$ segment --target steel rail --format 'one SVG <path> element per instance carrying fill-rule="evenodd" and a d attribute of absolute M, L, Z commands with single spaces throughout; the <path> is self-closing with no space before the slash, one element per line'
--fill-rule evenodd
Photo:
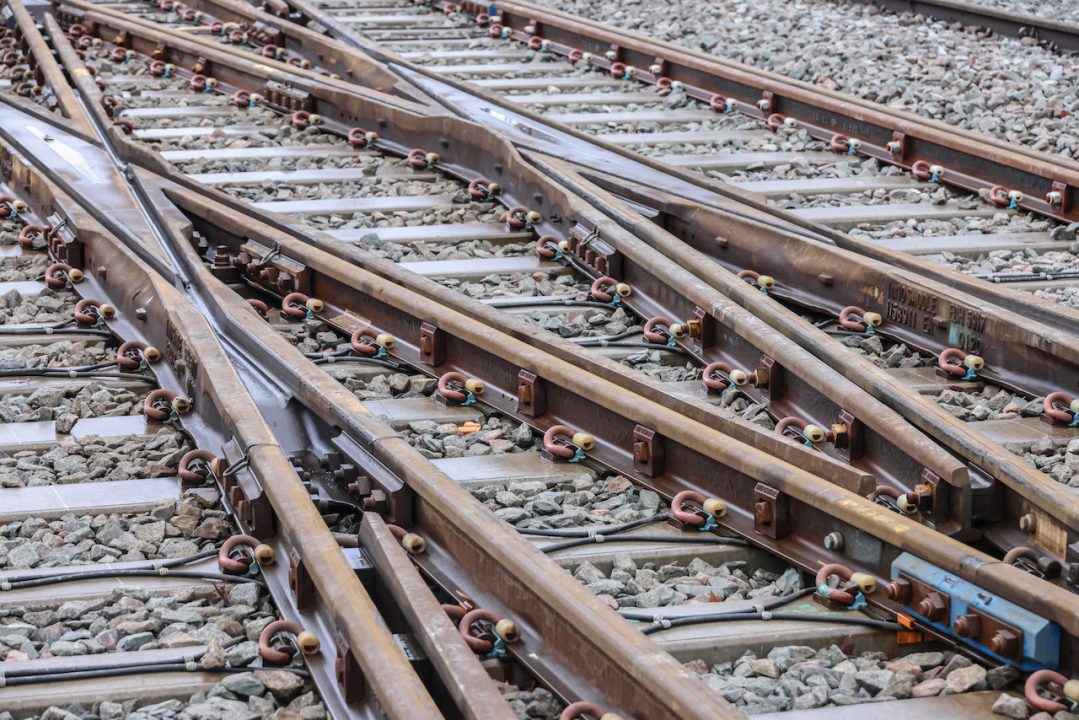
<path fill-rule="evenodd" d="M 1010 577 L 1013 581 L 1023 577 L 1021 576 L 1023 575 L 1009 574 L 1009 569 L 1003 568 L 999 568 L 999 566 L 995 566 L 1004 574 L 1002 575 L 1006 578 Z M 995 563 L 990 561 L 986 564 L 988 565 L 987 569 L 984 565 L 982 568 L 987 576 L 993 576 L 996 571 L 994 570 Z M 925 529 L 915 530 L 912 529 L 911 532 L 916 534 L 918 539 L 914 542 L 925 542 L 926 540 L 924 534 L 917 534 L 920 533 L 924 533 Z M 805 499 L 804 495 L 797 494 L 802 490 L 796 490 L 792 488 L 787 488 L 792 490 L 792 497 L 796 501 L 804 501 Z M 189 213 L 192 209 L 192 206 L 204 202 L 201 198 L 196 198 L 196 196 L 192 196 L 191 200 L 189 201 L 188 205 Z M 870 522 L 873 527 L 875 533 L 878 528 L 883 528 L 884 526 L 883 522 Z M 853 513 L 853 515 L 845 515 L 846 521 L 850 521 L 851 517 L 857 517 L 862 520 L 862 515 L 859 513 Z M 855 507 L 850 508 L 850 510 L 860 510 L 865 505 L 858 505 L 858 501 L 855 501 Z M 820 489 L 824 494 L 828 494 L 827 486 Z M 1058 599 L 1063 599 L 1063 596 L 1052 595 L 1053 600 Z M 832 494 L 831 498 L 834 502 L 838 497 L 838 495 Z M 380 294 L 391 288 L 386 288 L 385 291 L 382 287 L 379 288 Z M 969 550 L 964 557 L 969 558 L 971 557 Z M 948 555 L 947 551 L 944 551 L 942 557 L 947 557 Z M 1013 587 L 1009 589 L 1009 592 L 1015 592 Z M 837 502 L 836 505 L 842 505 L 842 502 Z M 798 486 L 802 487 L 803 483 L 798 483 Z M 184 191 L 175 191 L 181 194 Z M 505 373 L 509 378 L 510 373 Z M 798 510 L 801 518 L 802 513 Z M 832 493 L 836 492 L 833 488 Z M 971 562 L 968 558 L 967 563 Z M 850 527 L 858 527 L 853 525 Z M 968 571 L 972 570 L 968 567 Z M 247 315 L 250 315 L 249 311 Z M 870 510 L 867 507 L 866 510 Z M 891 527 L 897 527 L 892 525 Z M 847 528 L 849 532 L 850 528 Z M 247 235 L 246 231 L 244 234 Z M 464 547 L 469 547 L 467 546 L 461 546 Z M 295 353 L 295 350 L 292 351 Z M 364 303 L 365 305 L 368 303 Z"/>
<path fill-rule="evenodd" d="M 881 451 L 881 457 L 891 457 L 893 462 L 905 453 L 925 464 L 945 485 L 933 486 L 931 505 L 936 508 L 929 514 L 943 531 L 970 537 L 971 517 L 970 482 L 962 465 L 926 442 L 925 438 L 912 435 L 898 418 L 880 412 L 880 408 L 865 404 L 863 397 L 850 393 L 834 371 L 813 361 L 788 344 L 771 342 L 774 337 L 752 318 L 740 315 L 722 296 L 700 296 L 693 302 L 679 304 L 675 318 L 690 318 L 698 311 L 721 327 L 726 326 L 735 332 L 716 345 L 697 343 L 696 352 L 722 347 L 725 352 L 735 352 L 741 365 L 755 367 L 762 352 L 778 376 L 779 368 L 804 382 L 787 383 L 787 389 L 779 392 L 777 384 L 764 390 L 766 399 L 782 410 L 789 394 L 792 399 L 804 395 L 812 387 L 818 392 L 808 404 L 802 402 L 800 407 L 812 410 L 807 416 L 830 422 L 845 410 L 852 412 L 865 436 L 866 462 L 882 440 L 887 444 L 903 440 L 899 456 L 892 450 Z M 456 141 L 473 147 L 452 148 L 446 138 L 465 138 L 478 132 L 446 118 L 447 126 L 438 128 L 423 127 L 429 120 L 417 123 L 415 118 L 388 117 L 383 110 L 321 106 L 322 94 L 312 87 L 311 97 L 320 101 L 318 108 L 326 119 L 345 111 L 352 120 L 375 114 L 392 127 L 417 133 L 399 147 L 428 146 L 440 141 L 447 149 L 447 158 L 439 164 L 452 172 L 454 157 L 484 158 L 488 166 L 455 170 L 459 176 L 497 176 L 500 167 L 514 167 L 519 177 L 507 182 L 506 196 L 531 197 L 538 191 L 551 197 L 548 203 L 558 209 L 557 216 L 570 218 L 590 213 L 589 228 L 601 229 L 605 222 L 581 203 L 561 195 L 554 195 L 533 177 L 526 186 L 516 191 L 521 177 L 530 177 L 519 161 L 501 141 L 478 139 Z M 675 269 L 666 271 L 664 288 L 651 290 L 657 279 L 657 255 L 624 234 L 618 237 L 601 237 L 606 242 L 612 243 L 617 251 L 612 260 L 643 294 L 664 297 L 677 296 L 693 278 Z M 182 177 L 153 153 L 132 147 L 130 159 L 155 168 L 192 188 L 199 186 Z M 909 493 L 923 480 L 920 466 L 916 464 L 897 474 L 893 468 L 878 477 L 878 482 L 886 477 Z M 382 261 L 380 272 L 409 285 L 417 283 L 429 294 L 437 286 L 429 281 L 417 281 L 408 274 Z M 158 41 L 156 31 L 131 29 L 130 41 L 138 44 L 143 36 L 151 43 Z M 750 438 L 743 433 L 735 433 L 736 437 L 775 449 L 776 444 L 770 436 Z M 297 224 L 286 219 L 274 220 L 277 227 L 288 232 L 297 233 Z M 213 195 L 233 207 L 244 209 L 246 205 L 209 191 Z M 487 313 L 494 325 L 505 321 L 496 314 Z M 442 290 L 442 296 L 459 303 L 462 299 Z M 83 19 L 98 21 L 98 15 L 88 11 Z M 360 254 L 357 261 L 370 265 L 372 261 Z M 236 68 L 242 68 L 246 59 L 236 58 Z M 860 457 L 853 453 L 850 457 L 861 467 Z M 253 92 L 257 86 L 248 84 L 242 86 Z M 747 345 L 738 338 L 754 338 Z M 575 347 L 568 356 L 580 356 Z M 474 302 L 472 312 L 482 312 Z M 388 140 L 381 140 L 380 145 L 387 147 Z M 773 365 L 771 359 L 784 358 Z"/>
<path fill-rule="evenodd" d="M 802 567 L 814 568 L 823 554 L 814 540 L 832 532 L 850 533 L 855 527 L 876 537 L 884 544 L 884 566 L 890 553 L 903 550 L 917 553 L 955 573 L 973 572 L 986 591 L 999 592 L 1021 604 L 1028 590 L 1029 578 L 1009 574 L 1016 568 L 982 560 L 963 568 L 981 554 L 846 491 L 747 448 L 734 446 L 728 438 L 716 443 L 720 435 L 666 409 L 630 396 L 597 378 L 582 378 L 572 364 L 545 358 L 531 346 L 509 338 L 495 340 L 499 333 L 445 309 L 437 320 L 437 327 L 446 332 L 447 364 L 434 367 L 436 373 L 449 366 L 467 373 L 482 365 L 489 390 L 484 394 L 499 411 L 520 417 L 512 401 L 521 368 L 544 378 L 548 405 L 546 416 L 525 419 L 532 425 L 568 421 L 579 427 L 602 427 L 597 448 L 588 455 L 601 463 L 622 469 L 632 466 L 634 432 L 642 417 L 661 436 L 666 457 L 664 472 L 650 476 L 634 470 L 622 472 L 669 497 L 687 488 L 725 499 L 731 510 L 718 526 L 736 533 Z M 426 366 L 419 353 L 421 325 L 435 323 L 430 302 L 314 249 L 306 248 L 251 218 L 225 235 L 219 226 L 214 239 L 239 243 L 246 237 L 273 244 L 299 260 L 311 274 L 311 288 L 321 298 L 328 298 L 326 320 L 341 323 L 349 308 L 362 308 L 362 317 L 380 329 L 395 330 L 400 357 L 421 370 Z M 790 534 L 771 539 L 768 530 L 753 519 L 753 505 L 763 484 L 749 481 L 758 462 L 782 470 L 762 482 L 790 497 Z M 217 210 L 200 194 L 178 188 L 165 193 L 189 214 L 208 212 L 214 223 L 224 220 L 227 210 Z M 1074 607 L 1074 595 L 1041 582 L 1067 608 Z M 729 466 L 730 475 L 704 469 L 697 453 L 702 453 L 707 462 Z M 843 555 L 843 561 L 862 567 L 870 558 Z M 1017 585 L 987 579 L 999 572 L 1016 579 Z M 274 353 L 288 355 L 284 341 L 275 344 Z M 881 573 L 881 566 L 871 563 L 866 570 Z M 1046 609 L 1056 621 L 1069 618 Z M 949 560 L 951 548 L 964 550 Z"/>
<path fill-rule="evenodd" d="M 777 112 L 794 119 L 813 137 L 829 141 L 837 132 L 862 140 L 859 154 L 908 169 L 918 160 L 945 167 L 941 180 L 975 193 L 998 185 L 1025 193 L 1019 205 L 1043 215 L 1067 221 L 1079 220 L 1079 164 L 904 112 L 883 109 L 879 105 L 691 50 L 628 31 L 616 31 L 597 22 L 523 2 L 509 0 L 498 4 L 502 24 L 520 38 L 542 37 L 552 42 L 551 52 L 566 54 L 573 49 L 593 53 L 592 64 L 607 70 L 614 61 L 637 67 L 636 77 L 645 82 L 655 81 L 646 68 L 659 63 L 663 76 L 683 82 L 688 95 L 707 102 L 715 95 L 738 100 L 738 111 L 762 120 Z M 1061 191 L 1061 203 L 1055 207 L 1045 197 L 1055 189 Z M 615 60 L 607 59 L 605 52 L 617 47 Z M 898 141 L 898 154 L 887 146 Z M 535 32 L 527 33 L 525 26 L 535 27 Z M 474 7 L 465 2 L 462 11 Z"/>
<path fill-rule="evenodd" d="M 440 545 L 439 561 L 456 565 L 451 575 L 469 577 L 468 586 L 481 602 L 516 621 L 525 629 L 521 641 L 507 647 L 525 665 L 552 682 L 568 698 L 595 698 L 617 689 L 616 705 L 635 716 L 696 718 L 737 717 L 723 699 L 692 678 L 678 663 L 637 634 L 625 632 L 623 621 L 509 526 L 497 521 L 461 485 L 434 467 L 397 433 L 388 427 L 336 380 L 322 371 L 250 309 L 247 303 L 210 274 L 192 248 L 186 254 L 189 269 L 216 296 L 214 315 L 248 351 L 260 357 L 266 370 L 285 381 L 296 398 L 342 435 L 335 443 L 355 456 L 372 483 L 365 491 L 383 493 L 387 520 L 420 532 L 434 552 Z M 491 379 L 487 394 L 515 398 L 516 368 L 496 359 L 489 350 L 511 343 L 523 368 L 539 369 L 536 350 L 458 314 L 448 323 L 444 311 L 376 276 L 329 258 L 333 275 L 311 277 L 313 296 L 326 297 L 327 315 L 355 323 L 358 315 L 346 315 L 336 307 L 354 307 L 365 316 L 411 324 L 413 332 L 399 335 L 396 350 L 408 346 L 403 356 L 420 369 L 418 333 L 424 321 L 434 321 L 444 333 L 448 359 L 440 367 L 475 370 L 471 357 L 481 356 L 511 376 L 484 374 Z M 189 218 L 176 209 L 164 210 L 166 203 L 207 207 L 205 198 L 139 170 L 140 181 L 161 197 L 160 207 L 178 243 L 188 243 L 191 231 Z M 231 240 L 240 243 L 246 238 L 289 246 L 292 241 L 259 222 L 244 218 L 247 231 Z M 597 405 L 582 394 L 558 392 L 552 377 L 548 400 L 596 412 Z M 579 393 L 591 393 L 573 367 L 563 363 L 562 381 L 569 377 Z M 388 298 L 400 298 L 414 315 L 390 314 Z M 223 220 L 233 215 L 227 208 L 210 205 L 211 216 Z M 341 279 L 350 278 L 365 289 L 356 290 Z M 304 256 L 300 247 L 287 249 L 290 255 Z M 467 338 L 458 337 L 459 326 L 470 330 Z"/>
<path fill-rule="evenodd" d="M 920 327 L 937 327 L 920 319 L 949 314 L 943 288 L 823 244 L 807 248 L 801 239 L 774 235 L 763 248 L 752 227 L 713 209 L 660 195 L 656 204 L 661 212 L 654 226 L 642 226 L 635 208 L 617 206 L 619 193 L 646 202 L 642 194 L 655 194 L 610 177 L 594 178 L 595 186 L 579 173 L 580 169 L 553 158 L 542 158 L 552 175 L 600 207 L 617 208 L 611 216 L 622 226 L 631 228 L 668 258 L 692 268 L 712 286 L 814 354 L 966 460 L 1008 486 L 1007 498 L 1002 502 L 995 487 L 979 482 L 974 503 L 985 518 L 994 517 L 995 541 L 1014 546 L 1032 540 L 1060 559 L 1073 556 L 1067 546 L 1079 539 L 1079 508 L 1073 491 L 1031 467 L 998 444 L 971 431 L 964 423 L 896 378 L 854 354 L 778 302 L 760 295 L 733 274 L 746 266 L 782 278 L 770 296 L 837 316 L 844 305 L 857 304 L 885 309 L 897 297 L 917 296 L 938 299 L 933 311 L 918 311 L 917 332 L 895 320 L 897 311 L 885 312 L 886 321 L 878 331 L 924 349 L 927 339 Z M 1039 369 L 1051 353 L 1055 334 L 1032 325 L 1026 345 L 997 347 L 986 344 L 979 351 L 992 355 L 1024 352 L 1031 372 L 1019 380 L 997 373 L 986 374 L 995 383 L 1010 386 L 1029 380 L 1040 390 Z M 1020 517 L 1033 510 L 1038 520 L 1029 533 L 1019 532 Z M 947 335 L 926 350 L 936 356 L 947 344 Z M 820 267 L 843 268 L 843 272 L 828 272 L 822 283 Z M 1002 331 L 993 335 L 1012 340 L 1013 334 Z"/>
<path fill-rule="evenodd" d="M 363 589 L 268 426 L 206 320 L 174 288 L 107 233 L 81 206 L 53 185 L 29 162 L 4 144 L 0 159 L 5 181 L 34 191 L 30 204 L 41 213 L 76 231 L 77 238 L 64 247 L 70 261 L 84 265 L 103 285 L 124 290 L 108 293 L 117 306 L 117 329 L 132 337 L 141 335 L 163 350 L 163 359 L 176 383 L 202 410 L 187 429 L 201 437 L 203 446 L 216 447 L 214 454 L 236 467 L 235 478 L 240 492 L 227 493 L 245 530 L 271 543 L 280 562 L 263 569 L 276 600 L 287 616 L 297 618 L 322 637 L 321 652 L 308 660 L 329 705 L 342 712 L 347 704 L 333 702 L 336 660 L 351 656 L 364 670 L 365 681 L 371 689 L 354 708 L 364 716 L 379 717 L 382 708 L 399 718 L 434 717 L 441 715 L 395 639 L 383 628 L 372 600 Z M 290 578 L 299 564 L 318 590 L 318 597 L 303 605 L 289 592 Z M 7 112 L 1 129 L 17 124 L 33 123 Z M 347 640 L 342 649 L 333 643 L 334 631 Z"/>
<path fill-rule="evenodd" d="M 509 31 L 511 38 L 525 43 L 535 37 L 549 41 L 548 52 L 568 56 L 571 51 L 590 53 L 589 64 L 607 71 L 616 62 L 632 67 L 635 80 L 653 84 L 660 76 L 682 83 L 688 96 L 707 103 L 715 96 L 737 100 L 736 111 L 762 121 L 775 112 L 793 119 L 814 138 L 828 141 L 837 133 L 861 140 L 859 154 L 908 169 L 918 160 L 945 167 L 941 181 L 975 193 L 998 185 L 1025 193 L 1019 206 L 1066 221 L 1079 220 L 1079 163 L 1060 160 L 1032 150 L 901 111 L 883 109 L 879 105 L 649 37 L 629 30 L 614 29 L 600 22 L 517 0 L 496 2 L 498 24 Z M 319 18 L 333 36 L 369 50 L 375 44 L 328 18 Z M 436 0 L 431 7 L 449 12 L 488 13 L 489 4 Z M 300 17 L 318 17 L 318 11 L 306 0 L 290 0 Z M 1056 207 L 1045 198 L 1053 190 L 1061 192 L 1061 203 Z M 383 57 L 396 57 L 395 53 L 381 49 L 376 52 Z M 660 74 L 650 72 L 652 65 L 660 65 Z M 411 65 L 398 58 L 399 65 Z"/>
<path fill-rule="evenodd" d="M 667 188 L 686 199 L 731 212 L 737 202 L 745 206 L 741 214 L 746 217 L 754 214 L 775 227 L 792 229 L 904 269 L 910 270 L 1042 323 L 1074 334 L 1079 333 L 1079 311 L 999 284 L 990 283 L 950 269 L 932 261 L 887 248 L 785 212 L 748 193 L 702 175 L 652 159 L 592 137 L 574 128 L 560 126 L 493 93 L 436 73 L 402 59 L 328 16 L 321 21 L 331 34 L 349 44 L 406 70 L 406 75 L 455 113 L 479 122 L 493 122 L 489 108 L 496 105 L 507 119 L 502 128 L 513 135 L 516 144 L 550 154 L 559 154 L 551 145 L 569 145 L 571 154 L 586 155 L 588 164 L 631 179 L 641 184 Z M 1062 161 L 1023 147 L 984 138 L 940 123 L 901 115 L 903 124 L 909 120 L 928 123 L 930 137 L 944 137 L 953 131 L 975 155 L 979 141 L 995 145 L 1005 154 L 1020 155 L 1015 162 L 1025 168 L 1028 158 L 1044 164 L 1062 162 L 1071 174 L 1079 165 L 1072 161 Z M 812 91 L 843 105 L 844 101 L 854 107 L 852 115 L 862 117 L 862 105 L 878 113 L 883 112 L 875 104 L 812 87 Z M 719 59 L 659 42 L 648 57 L 667 51 L 669 58 L 687 52 L 708 62 L 728 63 Z M 293 0 L 299 21 L 317 10 L 306 0 Z M 611 29 L 580 17 L 576 32 L 589 33 L 594 26 L 605 32 Z M 658 41 L 632 35 L 642 48 Z M 645 73 L 637 72 L 634 82 L 655 82 Z M 518 32 L 513 37 L 526 42 L 531 36 Z M 753 111 L 741 104 L 738 109 L 754 117 Z M 451 99 L 445 91 L 449 87 L 457 91 Z M 588 146 L 601 150 L 599 154 L 586 152 Z M 747 72 L 759 72 L 741 65 L 736 66 Z M 820 137 L 829 139 L 834 129 Z M 553 11 L 537 9 L 538 15 Z M 602 34 L 603 42 L 612 38 Z"/>
<path fill-rule="evenodd" d="M 200 16 L 185 27 L 205 28 L 200 39 L 215 38 L 221 47 L 236 50 L 247 47 L 247 54 L 253 54 L 252 46 L 272 46 L 278 51 L 272 58 L 260 53 L 260 59 L 287 65 L 290 69 L 310 70 L 314 74 L 341 80 L 386 94 L 395 95 L 414 102 L 429 103 L 429 99 L 420 90 L 380 63 L 373 61 L 370 56 L 330 37 L 238 0 L 192 0 L 183 4 L 183 11 L 196 11 Z M 132 14 L 119 12 L 106 4 L 88 3 L 84 6 L 123 16 L 130 21 L 156 26 L 161 25 Z M 245 37 L 241 43 L 231 43 L 226 25 L 234 24 Z M 211 31 L 215 21 L 223 26 L 219 34 Z M 148 2 L 147 9 L 157 8 Z"/>
<path fill-rule="evenodd" d="M 1055 50 L 1071 53 L 1079 52 L 1079 25 L 1031 14 L 1015 12 L 960 0 L 854 0 L 859 3 L 874 5 L 895 13 L 907 12 L 922 15 L 944 22 L 955 23 L 987 29 L 997 34 L 1020 38 L 1034 38 L 1041 44 Z"/>
<path fill-rule="evenodd" d="M 0 16 L 8 12 L 14 22 L 14 27 L 20 35 L 22 44 L 29 53 L 28 60 L 32 60 L 31 67 L 54 92 L 59 111 L 75 131 L 85 136 L 91 136 L 93 131 L 84 109 L 78 101 L 73 91 L 30 14 L 20 0 L 11 0 L 4 3 L 4 7 L 0 11 Z"/>

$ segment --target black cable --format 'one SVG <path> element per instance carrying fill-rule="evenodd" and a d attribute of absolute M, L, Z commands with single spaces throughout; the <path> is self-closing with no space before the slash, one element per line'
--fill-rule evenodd
<path fill-rule="evenodd" d="M 156 384 L 156 377 L 138 373 L 100 372 L 92 369 L 88 370 L 81 368 L 15 368 L 0 370 L 0 377 L 39 377 L 82 378 L 87 377 L 134 380 Z"/>
<path fill-rule="evenodd" d="M 219 548 L 214 547 L 189 556 L 158 560 L 146 560 L 122 569 L 142 569 L 155 570 L 160 567 L 171 568 L 192 563 L 218 555 Z M 19 579 L 19 573 L 8 571 L 6 574 L 8 579 L 14 582 Z M 96 565 L 86 565 L 86 572 L 96 572 L 101 569 Z M 68 573 L 73 576 L 76 573 Z"/>
<path fill-rule="evenodd" d="M 717 536 L 707 532 L 701 532 L 694 536 L 685 535 L 680 536 L 622 535 L 606 535 L 598 534 L 592 537 L 574 539 L 549 545 L 541 546 L 540 550 L 545 553 L 592 544 L 599 544 L 617 542 L 633 542 L 637 541 L 655 543 L 699 543 L 720 545 L 749 546 L 748 541 L 743 538 Z"/>
<path fill-rule="evenodd" d="M 535 535 L 551 537 L 569 538 L 586 537 L 602 532 L 602 534 L 612 534 L 646 525 L 664 521 L 669 517 L 669 513 L 660 513 L 647 518 L 640 519 L 618 525 L 600 526 L 591 529 L 583 528 L 550 529 L 530 528 L 516 528 L 519 533 L 529 535 Z"/>
<path fill-rule="evenodd" d="M 498 299 L 485 303 L 492 307 L 503 308 L 556 306 L 577 307 L 592 307 L 608 309 L 615 309 L 619 306 L 595 301 L 583 301 L 572 299 L 558 299 L 546 297 L 532 298 L 509 298 L 504 300 Z"/>
<path fill-rule="evenodd" d="M 153 569 L 129 568 L 110 570 L 98 570 L 43 577 L 11 582 L 10 589 L 18 589 L 30 587 L 42 587 L 90 579 L 105 579 L 119 577 L 165 577 L 216 580 L 227 582 L 264 584 L 262 580 L 240 575 L 231 575 L 219 573 L 192 571 L 162 572 Z"/>
<path fill-rule="evenodd" d="M 764 620 L 767 613 L 767 621 L 789 621 L 846 624 L 857 625 L 892 631 L 903 630 L 902 626 L 895 622 L 872 619 L 863 617 L 840 615 L 820 615 L 805 613 L 793 613 L 762 611 L 752 611 L 745 613 L 736 613 L 692 616 L 680 618 L 666 619 L 661 623 L 653 624 L 641 630 L 642 633 L 648 635 L 672 628 L 714 622 L 730 622 L 750 620 Z"/>
<path fill-rule="evenodd" d="M 659 344 L 643 342 L 621 342 L 623 341 L 610 342 L 600 341 L 590 342 L 591 338 L 586 338 L 577 344 L 583 347 L 602 347 L 625 348 L 640 348 L 651 350 L 665 351 L 683 354 L 687 354 L 686 350 L 680 346 L 672 346 L 664 344 Z"/>
<path fill-rule="evenodd" d="M 20 669 L 14 664 L 11 669 L 6 669 L 3 674 L 5 678 L 33 676 L 41 672 L 41 668 L 24 668 Z M 156 660 L 148 660 L 141 663 L 141 667 L 152 667 L 177 664 L 177 660 L 173 656 Z M 61 666 L 59 667 L 50 667 L 47 673 L 52 674 L 77 673 L 86 670 L 81 666 Z M 221 642 L 221 646 L 227 649 L 246 641 L 246 636 L 241 635 Z M 103 665 L 92 669 L 96 670 L 127 669 L 132 665 L 116 662 L 118 663 Z M 206 654 L 207 649 L 190 656 L 196 660 L 200 659 Z M 121 656 L 125 653 L 113 653 Z"/>
<path fill-rule="evenodd" d="M 196 665 L 193 669 L 185 663 L 171 663 L 173 664 L 146 665 L 88 670 L 66 673 L 52 673 L 31 676 L 13 677 L 6 680 L 6 686 L 40 684 L 73 680 L 112 677 L 171 672 L 213 672 L 228 674 L 251 672 L 252 668 L 248 667 L 206 669 Z M 297 668 L 275 666 L 255 669 L 271 669 L 291 672 L 305 678 L 310 676 L 307 671 Z"/>
<path fill-rule="evenodd" d="M 111 338 L 115 335 L 110 331 L 105 329 L 85 328 L 77 328 L 65 329 L 66 325 L 48 326 L 40 326 L 13 328 L 5 328 L 0 324 L 0 335 L 49 335 L 54 333 L 68 335 L 92 335 Z"/>
<path fill-rule="evenodd" d="M 641 335 L 643 331 L 639 329 L 629 330 L 619 334 L 606 336 L 595 336 L 589 337 L 585 336 L 572 338 L 568 338 L 572 342 L 578 343 L 591 342 L 608 342 Z"/>
<path fill-rule="evenodd" d="M 708 613 L 712 615 L 738 614 L 753 611 L 762 610 L 766 611 L 808 596 L 816 592 L 816 588 L 811 587 L 781 596 L 773 598 L 758 604 L 748 610 L 744 607 L 732 610 L 728 613 L 720 612 Z M 627 607 L 619 609 L 618 613 L 627 619 L 651 622 L 655 621 L 657 614 L 662 614 L 667 608 L 663 607 L 651 608 L 646 610 L 638 608 Z"/>
<path fill-rule="evenodd" d="M 306 355 L 312 359 L 313 364 L 318 365 L 323 365 L 343 363 L 356 363 L 376 365 L 394 370 L 408 369 L 407 366 L 401 364 L 394 361 L 371 357 L 357 356 L 327 356 L 319 354 Z"/>

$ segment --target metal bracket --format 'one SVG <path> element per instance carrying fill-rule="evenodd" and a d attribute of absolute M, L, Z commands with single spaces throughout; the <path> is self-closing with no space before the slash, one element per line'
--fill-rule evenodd
<path fill-rule="evenodd" d="M 346 640 L 339 629 L 334 628 L 334 643 L 336 652 L 335 669 L 335 677 L 346 703 L 353 704 L 361 702 L 366 694 L 366 684 L 364 675 Z"/>
<path fill-rule="evenodd" d="M 898 131 L 893 131 L 891 139 L 892 146 L 890 149 L 891 155 L 897 160 L 902 161 L 906 154 L 907 150 L 906 136 L 905 133 Z"/>
<path fill-rule="evenodd" d="M 298 610 L 303 611 L 311 608 L 315 600 L 316 593 L 313 581 L 303 562 L 295 548 L 289 548 L 289 586 L 293 594 Z"/>
<path fill-rule="evenodd" d="M 919 482 L 915 489 L 919 500 L 920 508 L 936 523 L 941 523 L 947 520 L 949 510 L 948 495 L 949 486 L 937 475 L 927 468 L 923 468 L 919 478 Z"/>
<path fill-rule="evenodd" d="M 863 453 L 864 425 L 861 421 L 857 420 L 853 414 L 848 411 L 841 409 L 836 423 L 832 428 L 835 435 L 835 441 L 833 445 L 841 457 L 849 462 L 861 457 Z"/>
<path fill-rule="evenodd" d="M 1051 185 L 1051 191 L 1060 193 L 1061 200 L 1059 208 L 1061 212 L 1069 212 L 1071 204 L 1068 185 L 1060 181 L 1053 181 Z"/>
<path fill-rule="evenodd" d="M 757 533 L 773 539 L 782 539 L 790 532 L 789 511 L 789 497 L 777 489 L 763 483 L 757 483 L 754 489 L 754 504 L 753 509 L 754 529 Z"/>
<path fill-rule="evenodd" d="M 763 111 L 766 116 L 770 114 L 779 112 L 778 103 L 779 105 L 779 98 L 775 96 L 773 92 L 765 90 L 767 91 L 762 91 L 762 100 L 768 102 L 768 109 Z"/>
<path fill-rule="evenodd" d="M 633 461 L 635 471 L 647 477 L 654 477 L 662 474 L 665 470 L 665 453 L 663 437 L 653 430 L 637 424 L 633 433 Z"/>
<path fill-rule="evenodd" d="M 534 373 L 523 369 L 518 372 L 517 383 L 517 412 L 528 417 L 538 417 L 546 413 L 546 396 L 544 382 Z"/>
<path fill-rule="evenodd" d="M 1014 626 L 1004 622 L 973 607 L 967 607 L 967 613 L 956 618 L 953 628 L 957 635 L 968 638 L 988 648 L 998 655 L 1013 660 L 1022 659 L 1023 639 L 1023 632 Z"/>
<path fill-rule="evenodd" d="M 762 355 L 755 371 L 756 379 L 753 385 L 758 388 L 766 388 L 768 400 L 778 400 L 783 395 L 783 368 L 772 358 L 766 355 Z"/>
<path fill-rule="evenodd" d="M 261 540 L 271 537 L 275 532 L 275 517 L 270 503 L 254 475 L 249 468 L 242 468 L 234 473 L 221 478 L 222 489 L 237 513 L 249 534 Z M 244 456 L 234 441 L 230 440 L 223 448 L 223 454 L 228 463 L 227 467 L 239 462 Z M 166 348 L 166 360 L 169 360 L 169 350 Z"/>
<path fill-rule="evenodd" d="M 425 322 L 420 326 L 419 350 L 421 362 L 427 365 L 434 366 L 441 365 L 445 359 L 445 333 L 432 324 Z"/>
<path fill-rule="evenodd" d="M 716 320 L 704 309 L 696 305 L 688 323 L 689 327 L 688 338 L 684 341 L 689 350 L 699 354 L 710 348 L 715 344 L 716 330 Z"/>
<path fill-rule="evenodd" d="M 909 608 L 921 616 L 931 621 L 947 623 L 950 616 L 951 600 L 950 596 L 931 586 L 904 573 L 888 584 L 887 593 L 889 598 Z"/>
<path fill-rule="evenodd" d="M 276 81 L 270 80 L 265 84 L 264 95 L 268 104 L 278 106 L 290 111 L 313 111 L 313 101 L 311 96 L 308 92 L 291 87 Z"/>
<path fill-rule="evenodd" d="M 58 261 L 65 262 L 75 267 L 84 267 L 84 245 L 76 236 L 68 224 L 68 219 L 58 213 L 50 215 L 46 219 L 49 229 L 46 235 L 48 247 Z"/>

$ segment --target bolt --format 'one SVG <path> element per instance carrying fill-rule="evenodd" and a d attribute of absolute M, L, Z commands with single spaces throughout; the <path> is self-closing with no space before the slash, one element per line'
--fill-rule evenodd
<path fill-rule="evenodd" d="M 1002 629 L 997 631 L 989 641 L 988 646 L 995 654 L 1002 656 L 1009 657 L 1016 654 L 1018 639 L 1014 633 L 1006 629 Z"/>
<path fill-rule="evenodd" d="M 891 581 L 886 587 L 886 595 L 890 600 L 904 604 L 908 602 L 911 596 L 912 587 L 910 582 L 901 578 Z"/>
<path fill-rule="evenodd" d="M 928 592 L 919 602 L 916 608 L 917 612 L 927 618 L 928 620 L 933 621 L 940 617 L 946 608 L 944 598 L 940 593 L 934 592 Z"/>
<path fill-rule="evenodd" d="M 1019 518 L 1019 526 L 1020 530 L 1026 533 L 1033 533 L 1036 527 L 1036 523 L 1034 515 L 1031 513 L 1027 513 Z"/>
<path fill-rule="evenodd" d="M 953 624 L 953 628 L 957 634 L 963 637 L 975 637 L 981 634 L 981 619 L 977 614 L 972 613 L 959 616 Z"/>
<path fill-rule="evenodd" d="M 771 524 L 773 519 L 771 503 L 763 500 L 755 502 L 754 511 L 754 517 L 757 524 L 766 526 Z"/>
<path fill-rule="evenodd" d="M 841 532 L 832 532 L 825 536 L 823 543 L 825 549 L 833 551 L 839 551 L 843 549 L 844 545 L 844 538 Z"/>

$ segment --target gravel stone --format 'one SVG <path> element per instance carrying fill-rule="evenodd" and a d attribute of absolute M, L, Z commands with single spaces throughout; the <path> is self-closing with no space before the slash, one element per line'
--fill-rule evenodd
<path fill-rule="evenodd" d="M 1025 700 L 1019 697 L 1007 694 L 1002 694 L 997 699 L 991 708 L 993 713 L 1017 720 L 1026 720 L 1029 711 Z"/>

